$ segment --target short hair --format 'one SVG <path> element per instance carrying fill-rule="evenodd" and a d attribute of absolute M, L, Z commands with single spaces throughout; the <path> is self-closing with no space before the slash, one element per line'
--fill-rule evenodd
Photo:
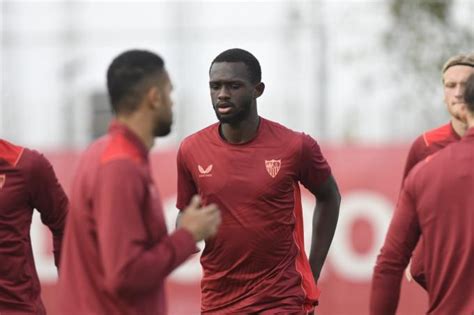
<path fill-rule="evenodd" d="M 470 75 L 466 83 L 466 85 L 464 95 L 465 102 L 469 111 L 473 113 L 474 113 L 474 73 Z"/>
<path fill-rule="evenodd" d="M 213 60 L 211 64 L 211 68 L 214 63 L 223 62 L 242 62 L 247 66 L 250 78 L 249 78 L 252 83 L 257 83 L 261 82 L 261 68 L 259 62 L 256 57 L 249 52 L 245 50 L 238 48 L 232 48 L 222 52 Z"/>
<path fill-rule="evenodd" d="M 442 69 L 442 73 L 444 74 L 450 67 L 458 65 L 462 65 L 474 67 L 474 53 L 469 53 L 465 54 L 461 54 L 453 56 L 447 60 Z"/>
<path fill-rule="evenodd" d="M 129 50 L 122 53 L 115 58 L 110 65 L 107 72 L 107 86 L 112 110 L 116 113 L 129 113 L 135 111 L 142 98 L 146 88 L 148 88 L 151 79 L 159 77 L 164 71 L 164 60 L 156 54 L 145 50 Z"/>

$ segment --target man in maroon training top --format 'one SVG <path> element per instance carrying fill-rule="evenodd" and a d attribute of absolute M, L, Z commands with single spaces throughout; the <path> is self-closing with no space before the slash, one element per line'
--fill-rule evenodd
<path fill-rule="evenodd" d="M 170 131 L 172 120 L 171 83 L 162 59 L 154 53 L 140 50 L 129 50 L 114 59 L 107 72 L 107 84 L 111 103 L 117 119 L 111 124 L 108 134 L 94 142 L 85 152 L 81 159 L 73 185 L 71 200 L 71 211 L 67 223 L 63 251 L 63 267 L 60 274 L 59 303 L 60 314 L 75 315 L 104 314 L 158 315 L 167 313 L 164 289 L 164 280 L 173 270 L 195 252 L 197 242 L 214 234 L 220 222 L 219 210 L 214 204 L 201 208 L 199 197 L 195 196 L 183 214 L 181 227 L 168 235 L 159 193 L 151 176 L 148 155 L 156 136 L 166 136 Z"/>
<path fill-rule="evenodd" d="M 196 192 L 200 194 L 204 204 L 216 203 L 222 211 L 222 224 L 216 236 L 207 240 L 201 259 L 204 274 L 201 287 L 202 295 L 201 311 L 205 314 L 305 314 L 313 310 L 318 301 L 319 293 L 316 283 L 331 243 L 338 219 L 340 196 L 329 166 L 315 140 L 306 134 L 293 131 L 279 124 L 260 117 L 257 112 L 256 100 L 264 91 L 259 62 L 253 55 L 243 49 L 231 49 L 223 52 L 215 58 L 210 67 L 210 90 L 213 106 L 219 122 L 212 125 L 188 137 L 182 142 L 178 155 L 178 194 L 177 207 L 182 210 Z M 313 221 L 313 236 L 309 262 L 304 251 L 302 211 L 299 181 L 318 198 Z"/>
<path fill-rule="evenodd" d="M 371 315 L 386 315 L 395 314 L 398 302 L 403 271 L 419 238 L 424 238 L 424 258 L 423 263 L 429 300 L 427 314 L 440 315 L 454 314 L 473 315 L 474 308 L 474 178 L 474 73 L 467 82 L 465 95 L 466 103 L 460 111 L 460 117 L 465 117 L 468 129 L 465 135 L 460 141 L 449 146 L 418 164 L 407 177 L 403 188 L 382 249 L 377 261 L 373 277 L 370 308 Z"/>
<path fill-rule="evenodd" d="M 463 96 L 465 84 L 470 74 L 474 73 L 474 54 L 462 54 L 451 57 L 444 65 L 442 71 L 442 78 L 444 89 L 444 100 L 451 118 L 450 123 L 424 133 L 414 141 L 408 155 L 403 176 L 404 180 L 412 168 L 419 162 L 423 160 L 428 156 L 442 149 L 452 143 L 459 141 L 466 131 L 467 126 L 460 118 L 460 110 L 464 105 L 464 100 Z M 407 276 L 410 281 L 412 278 L 424 288 L 426 289 L 426 280 L 423 269 L 423 242 L 421 239 L 419 244 L 414 251 L 411 263 L 407 269 Z"/>
<path fill-rule="evenodd" d="M 56 266 L 59 267 L 61 245 L 68 206 L 68 200 L 57 179 L 51 164 L 42 154 L 0 139 L 0 315 L 19 314 L 46 314 L 40 295 L 40 284 L 34 263 L 30 239 L 30 228 L 34 208 L 40 212 L 42 222 L 49 227 L 53 234 L 54 257 Z"/>

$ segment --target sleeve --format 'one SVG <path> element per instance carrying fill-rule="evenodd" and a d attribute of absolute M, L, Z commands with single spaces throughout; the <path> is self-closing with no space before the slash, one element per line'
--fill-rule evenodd
<path fill-rule="evenodd" d="M 186 165 L 182 147 L 182 145 L 178 151 L 177 158 L 177 202 L 176 207 L 180 210 L 184 210 L 189 203 L 193 195 L 197 194 L 197 189 L 193 179 L 192 175 Z"/>
<path fill-rule="evenodd" d="M 323 155 L 317 142 L 311 137 L 303 133 L 303 137 L 301 154 L 299 178 L 300 182 L 310 191 L 314 194 L 316 193 L 318 186 L 325 182 L 325 181 L 331 174 L 331 170 L 329 165 Z"/>
<path fill-rule="evenodd" d="M 415 140 L 410 148 L 406 161 L 403 174 L 402 186 L 403 184 L 404 179 L 405 180 L 409 173 L 412 168 L 420 161 L 424 159 L 423 150 L 424 147 L 426 146 L 422 135 Z"/>
<path fill-rule="evenodd" d="M 194 252 L 195 244 L 192 234 L 182 229 L 178 229 L 170 235 L 163 231 L 164 236 L 156 243 L 150 243 L 144 223 L 144 214 L 146 207 L 150 206 L 148 199 L 149 195 L 148 181 L 143 175 L 138 165 L 131 161 L 125 160 L 115 160 L 107 163 L 101 167 L 94 199 L 97 211 L 96 216 L 97 234 L 101 259 L 105 276 L 105 285 L 107 289 L 116 294 L 124 296 L 144 293 L 157 287 L 176 267 L 182 263 Z"/>
<path fill-rule="evenodd" d="M 386 238 L 380 254 L 377 259 L 372 282 L 370 304 L 370 315 L 389 314 L 395 314 L 398 304 L 400 292 L 401 282 L 404 270 L 408 264 L 412 252 L 416 245 L 421 233 L 418 219 L 416 213 L 416 205 L 411 191 L 413 191 L 410 180 L 413 176 L 409 176 L 405 186 L 400 195 L 398 203 L 388 230 Z"/>
<path fill-rule="evenodd" d="M 39 212 L 43 223 L 51 230 L 53 237 L 53 246 L 55 265 L 59 268 L 60 260 L 60 255 L 64 229 L 69 205 L 67 197 L 56 176 L 52 166 L 48 160 L 41 154 L 35 151 L 32 151 L 34 155 L 30 170 L 27 175 L 29 178 L 29 188 L 32 207 L 36 208 Z"/>

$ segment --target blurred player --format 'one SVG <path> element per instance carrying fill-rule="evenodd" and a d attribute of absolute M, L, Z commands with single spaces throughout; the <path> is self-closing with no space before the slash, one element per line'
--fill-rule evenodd
<path fill-rule="evenodd" d="M 467 124 L 460 119 L 460 110 L 464 105 L 463 93 L 467 79 L 470 74 L 474 73 L 474 53 L 469 54 L 462 54 L 451 57 L 445 64 L 442 71 L 442 78 L 444 89 L 444 100 L 451 118 L 450 123 L 426 132 L 417 138 L 412 145 L 407 158 L 403 178 L 405 179 L 412 168 L 419 162 L 423 160 L 428 156 L 442 149 L 452 143 L 459 141 L 464 134 L 467 128 Z M 419 244 L 414 251 L 412 261 L 407 271 L 407 276 L 410 281 L 412 278 L 424 288 L 426 289 L 426 280 L 423 269 L 423 243 L 421 239 Z"/>
<path fill-rule="evenodd" d="M 59 182 L 49 161 L 40 153 L 11 143 L 0 138 L 0 315 L 19 314 L 32 314 L 41 315 L 46 313 L 41 298 L 41 289 L 33 258 L 30 236 L 30 229 L 34 208 L 39 211 L 43 223 L 50 229 L 53 234 L 54 259 L 56 267 L 59 267 L 61 245 L 68 206 L 68 200 Z"/>
<path fill-rule="evenodd" d="M 466 102 L 459 108 L 459 118 L 466 120 L 468 128 L 464 137 L 459 141 L 419 163 L 408 175 L 403 188 L 382 249 L 377 261 L 373 277 L 370 308 L 371 315 L 386 315 L 395 314 L 398 302 L 403 271 L 408 263 L 411 253 L 420 237 L 424 239 L 423 266 L 425 271 L 426 283 L 429 299 L 427 314 L 439 315 L 454 314 L 473 314 L 474 307 L 474 167 L 474 74 L 467 79 L 465 98 Z"/>
<path fill-rule="evenodd" d="M 95 314 L 122 314 L 153 315 L 166 313 L 164 286 L 165 278 L 195 251 L 196 242 L 215 234 L 220 221 L 219 211 L 214 204 L 201 208 L 199 197 L 194 196 L 183 214 L 180 228 L 168 236 L 160 196 L 151 176 L 148 156 L 155 138 L 167 135 L 170 131 L 172 120 L 171 82 L 162 59 L 154 53 L 138 50 L 131 50 L 123 53 L 114 59 L 107 72 L 107 83 L 111 104 L 117 118 L 110 126 L 108 134 L 94 142 L 83 155 L 74 182 L 71 198 L 71 212 L 65 232 L 63 269 L 61 270 L 59 296 L 60 314 L 76 315 Z"/>
<path fill-rule="evenodd" d="M 319 290 L 316 285 L 333 237 L 338 218 L 340 197 L 336 183 L 316 141 L 306 134 L 293 131 L 279 124 L 260 117 L 257 112 L 256 99 L 262 95 L 265 86 L 261 81 L 261 70 L 258 60 L 249 52 L 239 49 L 230 49 L 219 54 L 213 61 L 210 68 L 210 91 L 213 107 L 219 122 L 212 125 L 190 136 L 183 141 L 178 152 L 178 196 L 177 207 L 183 210 L 194 194 L 199 192 L 204 204 L 216 203 L 222 211 L 222 224 L 216 236 L 207 240 L 201 259 L 203 270 L 201 311 L 205 314 L 305 314 L 312 311 L 318 302 Z M 318 199 L 313 221 L 313 236 L 309 263 L 304 250 L 303 222 L 299 181 Z"/>

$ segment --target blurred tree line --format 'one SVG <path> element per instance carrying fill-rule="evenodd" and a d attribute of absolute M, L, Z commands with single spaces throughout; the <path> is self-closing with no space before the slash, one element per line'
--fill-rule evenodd
<path fill-rule="evenodd" d="M 392 112 L 405 111 L 392 127 L 400 130 L 412 126 L 418 130 L 412 130 L 411 133 L 418 133 L 423 130 L 436 127 L 440 122 L 446 121 L 447 114 L 442 101 L 442 92 L 441 69 L 446 60 L 452 55 L 474 51 L 474 23 L 463 25 L 458 22 L 453 11 L 455 2 L 451 0 L 390 0 L 389 7 L 393 25 L 384 37 L 384 44 L 390 59 L 394 61 L 392 65 L 394 83 L 401 87 Z M 474 16 L 474 4 L 467 1 L 455 3 L 463 10 L 468 10 L 467 14 Z"/>

